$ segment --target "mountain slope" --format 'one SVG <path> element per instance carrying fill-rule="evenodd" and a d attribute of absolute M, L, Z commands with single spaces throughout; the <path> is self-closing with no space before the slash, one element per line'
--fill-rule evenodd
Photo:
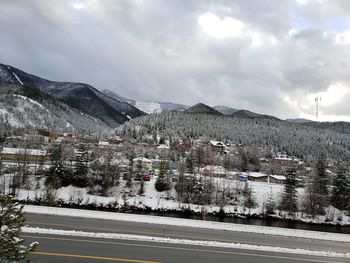
<path fill-rule="evenodd" d="M 103 131 L 108 131 L 110 128 L 103 122 L 87 114 L 85 114 L 46 94 L 35 88 L 19 84 L 11 84 L 0 82 L 0 129 L 21 128 L 29 128 L 27 129 L 43 128 L 55 131 L 65 132 L 100 133 Z"/>
<path fill-rule="evenodd" d="M 239 110 L 230 107 L 224 106 L 217 106 L 213 107 L 213 108 L 225 115 L 231 115 Z"/>
<path fill-rule="evenodd" d="M 198 139 L 203 136 L 209 139 L 216 140 L 220 140 L 232 144 L 241 144 L 266 149 L 269 153 L 271 150 L 284 152 L 292 156 L 296 156 L 308 161 L 314 158 L 318 158 L 321 154 L 325 154 L 329 159 L 340 160 L 350 160 L 350 135 L 337 132 L 327 129 L 322 129 L 275 119 L 257 118 L 235 118 L 230 116 L 206 114 L 166 113 L 146 116 L 134 119 L 126 123 L 117 130 L 118 135 L 123 136 L 134 134 L 137 139 L 147 141 L 155 133 L 161 136 L 165 139 L 179 140 Z"/>
<path fill-rule="evenodd" d="M 279 119 L 273 116 L 262 114 L 255 113 L 247 110 L 239 110 L 230 115 L 232 116 L 231 117 L 243 118 L 260 119 L 272 119 L 277 120 Z"/>
<path fill-rule="evenodd" d="M 104 94 L 88 84 L 69 82 L 57 82 L 48 80 L 29 74 L 10 66 L 0 64 L 0 81 L 12 84 L 18 84 L 37 88 L 43 92 L 61 100 L 70 106 L 82 111 L 103 121 L 112 127 L 115 127 L 131 119 L 146 114 L 135 107 L 124 101 L 115 99 Z"/>
<path fill-rule="evenodd" d="M 146 101 L 137 101 L 130 99 L 128 99 L 118 95 L 112 91 L 108 90 L 103 90 L 102 92 L 106 95 L 115 99 L 125 101 L 129 103 L 137 108 L 142 111 L 148 114 L 155 114 L 163 112 L 170 112 L 175 111 L 180 112 L 184 111 L 189 108 L 189 106 L 168 102 Z"/>
<path fill-rule="evenodd" d="M 186 110 L 185 113 L 196 114 L 206 114 L 219 115 L 223 115 L 222 113 L 211 107 L 202 103 L 199 103 L 195 105 Z"/>

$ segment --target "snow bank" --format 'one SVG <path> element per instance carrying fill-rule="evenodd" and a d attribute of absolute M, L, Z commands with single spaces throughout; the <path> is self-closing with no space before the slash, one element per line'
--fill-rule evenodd
<path fill-rule="evenodd" d="M 211 241 L 190 240 L 184 239 L 177 239 L 156 237 L 139 235 L 122 234 L 110 233 L 99 233 L 65 230 L 47 229 L 41 228 L 23 227 L 21 232 L 28 233 L 45 234 L 49 234 L 65 236 L 73 236 L 94 238 L 113 239 L 150 242 L 173 244 L 187 245 L 224 248 L 239 249 L 258 251 L 267 251 L 279 253 L 283 253 L 303 255 L 316 256 L 334 257 L 343 258 L 350 258 L 350 253 L 341 253 L 326 251 L 319 251 L 300 249 L 283 248 L 281 247 L 264 246 L 236 243 L 230 243 Z"/>
<path fill-rule="evenodd" d="M 254 233 L 272 235 L 285 236 L 298 238 L 334 241 L 343 242 L 350 242 L 350 235 L 334 233 L 311 231 L 294 229 L 260 226 L 238 224 L 196 220 L 154 216 L 131 214 L 97 211 L 63 208 L 39 206 L 25 205 L 24 211 L 28 213 L 32 213 L 52 215 L 63 216 L 70 216 L 86 218 L 102 219 L 111 220 L 132 222 L 156 224 L 176 226 L 186 227 L 203 228 L 207 229 Z"/>

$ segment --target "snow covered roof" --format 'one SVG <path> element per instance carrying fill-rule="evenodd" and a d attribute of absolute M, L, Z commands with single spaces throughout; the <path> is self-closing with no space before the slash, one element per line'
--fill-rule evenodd
<path fill-rule="evenodd" d="M 282 175 L 271 175 L 269 176 L 277 180 L 286 180 L 286 177 Z"/>
<path fill-rule="evenodd" d="M 169 149 L 170 147 L 166 145 L 162 144 L 158 146 L 157 149 Z"/>
<path fill-rule="evenodd" d="M 248 176 L 256 178 L 267 177 L 267 174 L 260 173 L 256 172 L 251 172 L 253 173 L 249 173 Z"/>
<path fill-rule="evenodd" d="M 45 156 L 47 153 L 47 151 L 38 149 L 31 149 L 17 148 L 3 147 L 2 151 L 0 152 L 3 154 L 11 154 L 15 155 L 18 154 L 22 155 L 25 154 L 35 156 Z"/>
<path fill-rule="evenodd" d="M 132 160 L 135 162 L 140 161 L 146 163 L 144 162 L 148 163 L 152 163 L 152 161 L 144 157 L 139 157 Z"/>
<path fill-rule="evenodd" d="M 221 146 L 226 147 L 224 143 L 220 141 L 215 141 L 211 140 L 210 143 L 214 146 Z"/>
<path fill-rule="evenodd" d="M 215 173 L 220 174 L 224 174 L 225 172 L 225 168 L 221 166 L 217 165 L 208 165 L 204 167 L 203 170 L 203 171 L 205 170 Z"/>
<path fill-rule="evenodd" d="M 99 145 L 102 146 L 108 146 L 109 144 L 109 142 L 101 141 L 99 141 Z"/>

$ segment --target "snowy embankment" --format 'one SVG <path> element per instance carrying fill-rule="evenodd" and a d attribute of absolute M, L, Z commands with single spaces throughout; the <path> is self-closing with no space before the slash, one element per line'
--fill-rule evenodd
<path fill-rule="evenodd" d="M 216 230 L 220 230 L 240 232 L 245 232 L 270 235 L 274 235 L 301 238 L 305 238 L 319 240 L 323 240 L 343 242 L 350 242 L 350 235 L 344 234 L 332 233 L 283 228 L 260 226 L 238 224 L 196 220 L 154 216 L 130 214 L 97 211 L 63 208 L 50 207 L 25 205 L 24 211 L 28 213 L 32 213 L 62 216 L 70 216 L 86 218 L 100 219 L 121 221 L 156 224 L 186 227 L 202 228 Z"/>
<path fill-rule="evenodd" d="M 224 248 L 239 249 L 258 251 L 267 251 L 279 253 L 296 254 L 301 255 L 318 256 L 333 257 L 346 258 L 350 258 L 350 253 L 342 253 L 326 251 L 319 251 L 300 249 L 295 249 L 279 247 L 267 246 L 254 245 L 237 243 L 230 243 L 211 241 L 192 240 L 182 239 L 177 239 L 156 237 L 139 235 L 120 234 L 112 233 L 99 233 L 65 230 L 47 229 L 41 228 L 23 227 L 22 232 L 28 233 L 45 234 L 49 234 L 65 236 L 73 236 L 94 238 L 113 239 L 135 241 L 154 242 L 159 243 L 174 244 L 195 246 L 214 247 Z"/>

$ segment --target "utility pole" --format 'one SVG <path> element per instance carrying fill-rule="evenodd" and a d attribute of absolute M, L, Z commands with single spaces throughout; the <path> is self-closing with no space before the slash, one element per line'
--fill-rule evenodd
<path fill-rule="evenodd" d="M 319 102 L 321 101 L 321 97 L 320 96 L 316 96 L 315 98 L 316 110 L 316 121 L 318 121 L 319 113 Z"/>

